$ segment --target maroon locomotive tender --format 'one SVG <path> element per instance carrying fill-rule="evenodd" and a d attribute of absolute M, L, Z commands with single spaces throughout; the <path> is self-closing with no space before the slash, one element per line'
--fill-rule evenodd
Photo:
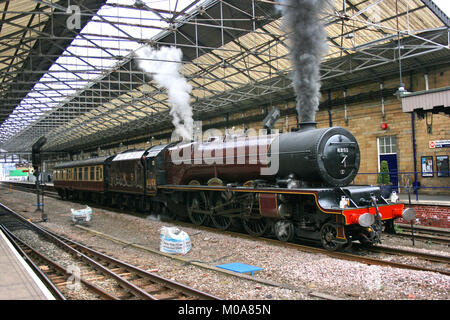
<path fill-rule="evenodd" d="M 338 127 L 316 129 L 314 124 L 305 124 L 297 131 L 275 135 L 211 138 L 207 141 L 178 142 L 150 147 L 145 150 L 129 150 L 117 155 L 62 163 L 54 167 L 54 185 L 62 198 L 88 201 L 146 212 L 168 215 L 172 218 L 187 219 L 198 225 L 211 224 L 222 230 L 242 227 L 250 234 L 258 237 L 272 232 L 280 241 L 290 241 L 295 238 L 316 239 L 327 249 L 336 250 L 357 240 L 363 244 L 370 245 L 379 242 L 383 227 L 393 232 L 393 220 L 400 217 L 410 220 L 414 218 L 414 212 L 403 210 L 403 204 L 392 203 L 383 197 L 379 186 L 359 186 L 351 184 L 359 169 L 360 153 L 357 141 L 348 130 Z"/>

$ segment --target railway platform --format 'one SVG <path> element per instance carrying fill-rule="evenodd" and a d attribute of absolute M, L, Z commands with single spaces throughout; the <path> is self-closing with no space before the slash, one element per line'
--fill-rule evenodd
<path fill-rule="evenodd" d="M 0 229 L 0 300 L 56 300 L 53 296 L 24 260 L 19 254 Z"/>

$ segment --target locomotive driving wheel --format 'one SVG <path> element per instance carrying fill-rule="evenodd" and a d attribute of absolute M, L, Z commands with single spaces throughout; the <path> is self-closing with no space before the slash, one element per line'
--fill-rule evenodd
<path fill-rule="evenodd" d="M 225 230 L 229 229 L 233 222 L 231 217 L 220 214 L 220 212 L 226 210 L 230 209 L 230 205 L 224 205 L 224 203 L 228 202 L 228 198 L 227 198 L 226 194 L 221 192 L 217 198 L 214 204 L 215 208 L 216 208 L 211 216 L 212 221 L 215 227 L 221 230 Z"/>
<path fill-rule="evenodd" d="M 294 225 L 291 221 L 279 220 L 281 221 L 277 221 L 274 225 L 274 232 L 279 241 L 286 242 L 291 241 L 294 239 L 295 235 L 295 229 Z"/>
<path fill-rule="evenodd" d="M 252 236 L 258 237 L 264 235 L 268 229 L 269 225 L 269 224 L 266 218 L 259 216 L 249 216 L 242 218 L 243 225 L 248 234 Z"/>
<path fill-rule="evenodd" d="M 244 212 L 241 217 L 243 226 L 246 232 L 252 236 L 259 237 L 266 233 L 269 227 L 269 224 L 266 218 L 263 217 L 259 214 L 254 213 L 254 207 L 256 200 L 252 193 L 241 200 L 241 207 Z"/>
<path fill-rule="evenodd" d="M 344 244 L 342 243 L 336 242 L 336 238 L 337 234 L 336 225 L 331 223 L 326 223 L 322 226 L 320 234 L 321 238 L 321 243 L 324 248 L 331 251 L 335 251 L 338 250 L 344 246 Z"/>
<path fill-rule="evenodd" d="M 189 197 L 188 206 L 188 215 L 192 223 L 197 224 L 195 225 L 200 225 L 204 224 L 209 214 L 206 212 L 208 209 L 208 205 L 206 196 L 204 192 L 200 192 L 194 194 Z"/>

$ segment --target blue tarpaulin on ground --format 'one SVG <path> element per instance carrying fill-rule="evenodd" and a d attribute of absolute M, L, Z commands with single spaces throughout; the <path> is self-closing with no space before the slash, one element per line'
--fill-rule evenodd
<path fill-rule="evenodd" d="M 241 273 L 249 273 L 249 271 L 253 277 L 254 272 L 257 271 L 263 270 L 264 269 L 256 266 L 240 263 L 229 263 L 227 264 L 217 265 L 216 267 L 236 272 Z"/>

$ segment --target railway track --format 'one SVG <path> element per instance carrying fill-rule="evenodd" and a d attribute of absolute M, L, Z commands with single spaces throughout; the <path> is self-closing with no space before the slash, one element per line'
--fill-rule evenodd
<path fill-rule="evenodd" d="M 448 267 L 450 264 L 450 258 L 446 256 L 432 254 L 430 253 L 418 252 L 410 250 L 404 250 L 395 248 L 379 246 L 375 246 L 371 248 L 366 248 L 365 251 L 383 253 L 391 255 L 411 256 L 430 261 L 446 264 L 447 268 L 434 268 L 397 262 L 358 254 L 335 251 L 330 251 L 325 249 L 293 242 L 280 242 L 278 239 L 266 237 L 259 237 L 258 240 L 284 247 L 294 248 L 306 252 L 323 254 L 335 258 L 363 263 L 369 265 L 374 265 L 387 266 L 404 269 L 435 272 L 450 276 L 450 270 Z M 247 239 L 256 239 L 253 236 L 243 233 L 231 231 L 220 231 L 211 227 L 195 225 L 196 229 L 214 232 L 218 232 L 228 234 L 234 237 L 239 237 Z M 186 227 L 195 227 L 190 223 L 176 221 L 177 224 Z"/>
<path fill-rule="evenodd" d="M 40 278 L 45 280 L 46 286 L 54 288 L 52 291 L 53 295 L 61 300 L 65 300 L 67 299 L 63 292 L 67 290 L 71 284 L 70 279 L 74 276 L 67 269 L 60 264 L 48 258 L 27 244 L 2 225 L 0 225 L 1 229 L 8 238 L 13 244 L 23 257 L 25 257 L 28 263 L 32 263 L 36 266 L 35 271 L 38 270 L 42 276 Z M 101 299 L 110 300 L 117 300 L 118 298 L 110 294 L 83 278 L 79 278 L 80 282 L 87 288 L 95 294 Z"/>
<path fill-rule="evenodd" d="M 450 244 L 450 231 L 443 229 L 444 230 L 432 229 L 414 225 L 414 239 L 419 240 L 430 242 L 434 242 L 446 244 Z M 412 238 L 412 230 L 410 225 L 401 224 L 397 226 L 402 230 L 398 232 L 394 235 L 396 236 L 403 237 Z"/>
<path fill-rule="evenodd" d="M 106 255 L 44 229 L 28 221 L 7 207 L 0 205 L 0 224 L 5 232 L 26 257 L 28 261 L 33 261 L 46 276 L 49 282 L 60 292 L 68 291 L 73 284 L 71 280 L 79 281 L 84 287 L 100 299 L 128 299 L 165 300 L 218 300 L 219 298 L 184 285 L 161 277 Z M 33 231 L 41 237 L 55 245 L 73 258 L 78 270 L 69 270 L 70 268 L 64 266 L 34 249 L 14 234 L 24 229 Z M 106 282 L 113 283 L 108 285 L 106 289 L 101 285 Z M 61 294 L 61 299 L 65 295 Z"/>
<path fill-rule="evenodd" d="M 441 255 L 433 254 L 428 253 L 402 249 L 382 246 L 380 244 L 369 249 L 371 251 L 376 252 L 380 252 L 390 254 L 409 256 L 417 257 L 424 260 L 441 263 L 450 264 L 450 257 Z M 450 272 L 447 273 L 450 274 Z"/>
<path fill-rule="evenodd" d="M 414 225 L 414 235 L 415 239 L 419 240 L 436 242 L 443 243 L 450 243 L 450 231 L 446 230 L 431 229 L 418 225 Z M 0 186 L 2 186 L 10 189 L 12 188 L 16 190 L 28 192 L 35 190 L 35 185 L 28 183 L 4 182 L 0 182 Z M 411 226 L 406 224 L 398 224 L 398 226 L 401 231 L 396 233 L 394 236 L 405 237 L 412 237 L 411 230 Z M 53 187 L 52 185 L 44 185 L 45 195 L 46 196 L 60 200 L 60 197 Z M 115 210 L 115 208 L 107 207 L 100 205 L 96 204 L 92 204 L 93 206 L 104 209 Z M 135 212 L 130 212 L 131 214 L 140 216 Z M 70 200 L 76 202 L 76 200 Z"/>
<path fill-rule="evenodd" d="M 364 263 L 370 265 L 376 265 L 389 266 L 398 268 L 436 272 L 447 275 L 450 275 L 449 268 L 439 269 L 402 263 L 365 256 L 359 254 L 355 254 L 343 252 L 333 252 L 323 249 L 291 242 L 280 242 L 280 240 L 263 237 L 257 239 L 264 241 L 267 241 L 278 245 L 295 248 L 307 252 L 324 254 L 336 258 Z M 417 257 L 421 259 L 445 264 L 446 265 L 450 264 L 450 260 L 448 257 L 426 253 L 379 246 L 375 246 L 366 250 L 369 251 L 391 255 L 410 256 Z M 235 236 L 245 238 L 256 239 L 253 237 L 243 233 L 231 231 L 220 231 L 216 229 L 205 226 L 192 225 L 191 223 L 176 221 L 179 226 L 194 227 L 200 230 L 204 230 L 214 232 L 221 232 Z"/>

